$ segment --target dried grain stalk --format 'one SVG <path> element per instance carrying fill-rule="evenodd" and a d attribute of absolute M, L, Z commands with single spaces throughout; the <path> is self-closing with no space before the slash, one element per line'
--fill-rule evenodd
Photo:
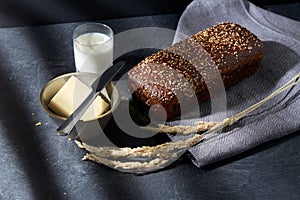
<path fill-rule="evenodd" d="M 300 82 L 299 78 L 300 76 L 300 72 L 296 76 L 264 99 L 246 109 L 232 117 L 224 119 L 223 122 L 200 122 L 194 126 L 176 126 L 172 127 L 168 126 L 160 126 L 160 132 L 169 133 L 176 133 L 180 132 L 184 134 L 197 133 L 200 131 L 208 130 L 202 134 L 195 134 L 187 139 L 185 139 L 173 142 L 169 142 L 155 146 L 146 146 L 134 148 L 103 147 L 96 147 L 90 146 L 84 143 L 76 142 L 79 147 L 86 149 L 89 153 L 84 156 L 83 160 L 90 160 L 95 162 L 104 164 L 111 167 L 122 171 L 134 173 L 145 173 L 155 171 L 163 168 L 178 158 L 183 153 L 191 147 L 206 139 L 210 138 L 216 135 L 218 131 L 222 130 L 224 127 L 229 126 L 236 122 L 248 114 L 261 106 L 266 102 L 288 89 L 294 86 Z M 157 131 L 157 129 L 153 129 L 153 131 Z"/>

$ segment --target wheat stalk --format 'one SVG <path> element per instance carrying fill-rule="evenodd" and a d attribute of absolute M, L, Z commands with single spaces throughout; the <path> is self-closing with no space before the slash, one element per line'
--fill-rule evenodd
<path fill-rule="evenodd" d="M 229 126 L 241 119 L 251 112 L 258 108 L 271 99 L 299 83 L 300 72 L 298 74 L 285 84 L 268 96 L 262 100 L 230 118 L 226 118 L 221 122 L 199 122 L 194 126 L 176 126 L 172 127 L 163 125 L 160 125 L 160 132 L 169 133 L 173 133 L 180 132 L 186 134 L 195 133 L 206 130 L 208 130 L 202 134 L 196 134 L 191 137 L 190 138 L 173 142 L 169 142 L 155 146 L 146 146 L 134 148 L 103 147 L 94 147 L 77 141 L 78 146 L 85 149 L 89 152 L 84 156 L 83 160 L 91 160 L 98 163 L 101 163 L 122 171 L 134 173 L 144 173 L 154 171 L 162 168 L 178 158 L 184 152 L 191 147 L 206 139 L 208 139 L 216 135 L 218 131 L 222 130 L 224 127 Z M 159 129 L 152 129 L 153 131 L 157 131 Z"/>

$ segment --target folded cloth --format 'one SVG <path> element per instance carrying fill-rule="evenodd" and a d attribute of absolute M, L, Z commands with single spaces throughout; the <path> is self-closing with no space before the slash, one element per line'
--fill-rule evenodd
<path fill-rule="evenodd" d="M 227 109 L 222 112 L 209 114 L 197 119 L 189 119 L 170 122 L 170 125 L 186 124 L 190 125 L 197 121 L 220 121 L 220 116 L 225 117 L 230 117 L 248 107 L 261 100 L 288 81 L 295 75 L 300 72 L 300 22 L 289 19 L 258 7 L 246 1 L 240 0 L 216 0 L 212 1 L 200 0 L 194 0 L 186 9 L 180 18 L 174 41 L 178 41 L 182 39 L 182 34 L 190 36 L 213 25 L 223 22 L 229 21 L 242 25 L 259 37 L 263 41 L 265 54 L 259 70 L 255 74 L 236 85 L 226 90 Z M 272 139 L 276 139 L 294 132 L 300 129 L 300 85 L 296 86 L 276 97 L 235 124 L 221 133 L 216 137 L 209 139 L 189 149 L 192 155 L 194 164 L 199 167 L 221 160 L 240 153 Z M 201 106 L 209 110 L 210 104 L 206 102 Z"/>

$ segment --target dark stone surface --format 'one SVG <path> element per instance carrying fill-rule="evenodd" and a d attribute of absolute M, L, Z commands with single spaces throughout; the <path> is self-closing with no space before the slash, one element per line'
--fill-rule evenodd
<path fill-rule="evenodd" d="M 54 124 L 41 108 L 39 104 L 39 92 L 48 81 L 59 75 L 74 71 L 74 67 L 72 44 L 72 31 L 79 23 L 68 23 L 54 25 L 18 28 L 6 28 L 0 29 L 0 94 L 1 101 L 0 108 L 0 181 L 0 199 L 144 199 L 265 199 L 300 199 L 300 186 L 300 137 L 298 132 L 277 140 L 271 141 L 232 158 L 198 169 L 190 161 L 186 155 L 166 169 L 155 173 L 140 176 L 123 173 L 95 163 L 81 160 L 85 152 L 64 137 L 57 136 L 55 132 L 56 128 Z M 161 16 L 155 16 L 110 20 L 104 21 L 118 33 L 128 29 L 144 26 L 157 26 L 175 29 L 179 15 L 165 15 Z M 38 121 L 42 121 L 42 126 L 34 126 Z M 295 12 L 293 16 L 299 19 L 299 13 Z M 276 11 L 280 12 L 280 7 L 276 7 Z"/>

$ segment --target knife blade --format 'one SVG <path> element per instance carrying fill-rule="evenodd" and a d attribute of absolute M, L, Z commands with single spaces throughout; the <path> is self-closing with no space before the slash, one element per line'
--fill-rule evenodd
<path fill-rule="evenodd" d="M 88 96 L 86 98 L 80 105 L 67 119 L 67 120 L 62 123 L 57 129 L 57 134 L 60 135 L 67 135 L 71 133 L 77 123 L 88 108 L 92 103 L 96 97 L 100 94 L 101 90 L 112 80 L 125 64 L 125 62 L 124 61 L 120 61 L 110 67 L 101 75 L 95 80 L 91 86 L 92 90 Z"/>

